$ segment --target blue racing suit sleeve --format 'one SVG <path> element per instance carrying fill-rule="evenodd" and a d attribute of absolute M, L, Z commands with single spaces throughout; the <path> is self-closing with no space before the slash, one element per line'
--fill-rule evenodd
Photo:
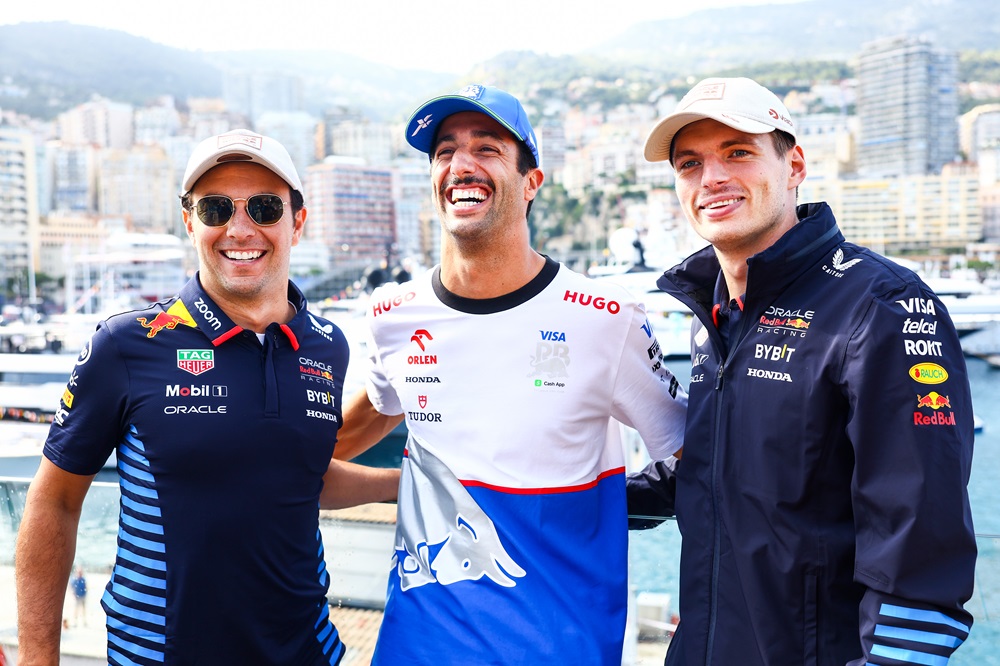
<path fill-rule="evenodd" d="M 653 460 L 641 471 L 628 474 L 626 478 L 626 491 L 629 520 L 628 525 L 629 530 L 640 530 L 656 527 L 669 517 L 674 516 L 674 509 L 676 485 L 675 467 L 680 462 L 677 458 L 671 457 L 665 460 Z"/>
<path fill-rule="evenodd" d="M 976 544 L 967 489 L 971 468 L 974 435 L 971 396 L 966 366 L 956 330 L 941 301 L 922 283 L 915 281 L 875 299 L 852 333 L 844 359 L 842 382 L 850 408 L 846 431 L 855 455 L 852 498 L 856 537 L 855 581 L 866 588 L 859 610 L 859 629 L 863 658 L 850 662 L 850 666 L 869 663 L 924 664 L 944 663 L 968 636 L 973 618 L 963 607 L 973 592 Z"/>

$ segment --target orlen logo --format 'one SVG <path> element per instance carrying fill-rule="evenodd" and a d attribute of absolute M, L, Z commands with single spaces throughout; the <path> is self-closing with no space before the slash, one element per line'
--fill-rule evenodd
<path fill-rule="evenodd" d="M 390 299 L 385 299 L 375 302 L 372 306 L 372 316 L 376 317 L 381 314 L 388 312 L 394 307 L 399 307 L 404 303 L 413 300 L 416 296 L 415 292 L 411 291 L 403 295 L 397 295 Z"/>
<path fill-rule="evenodd" d="M 948 378 L 948 373 L 942 366 L 932 363 L 920 363 L 911 367 L 908 372 L 909 376 L 915 381 L 922 384 L 939 384 L 945 382 Z"/>
<path fill-rule="evenodd" d="M 420 347 L 421 351 L 426 351 L 423 341 L 425 339 L 429 340 L 433 340 L 432 335 L 425 329 L 417 329 L 411 337 L 411 341 L 415 342 Z"/>
<path fill-rule="evenodd" d="M 612 314 L 616 314 L 620 311 L 621 307 L 619 303 L 615 301 L 608 301 L 601 297 L 594 297 L 588 294 L 581 294 L 577 292 L 572 292 L 567 290 L 564 295 L 564 301 L 577 303 L 583 306 L 592 306 L 598 310 L 605 310 Z"/>
<path fill-rule="evenodd" d="M 437 358 L 436 354 L 425 354 L 421 355 L 409 355 L 406 362 L 410 365 L 432 365 L 437 363 Z M 411 337 L 411 341 L 416 343 L 419 347 L 421 351 L 426 351 L 424 340 L 433 340 L 432 335 L 425 329 L 417 329 Z"/>

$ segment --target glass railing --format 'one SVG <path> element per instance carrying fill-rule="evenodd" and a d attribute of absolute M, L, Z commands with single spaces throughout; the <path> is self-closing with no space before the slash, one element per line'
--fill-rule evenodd
<path fill-rule="evenodd" d="M 653 529 L 630 532 L 630 585 L 633 592 L 624 664 L 642 666 L 662 664 L 671 629 L 676 622 L 678 590 L 677 572 L 680 550 L 680 536 L 673 520 Z M 331 600 L 332 604 L 365 608 L 378 607 L 384 593 L 393 526 L 364 519 L 354 521 L 324 512 L 321 522 L 331 579 Z M 953 666 L 987 666 L 1000 663 L 1000 535 L 982 534 L 976 536 L 979 549 L 974 595 L 966 606 L 975 617 L 975 626 L 968 641 L 949 662 Z M 89 572 L 107 574 L 115 558 L 120 493 L 115 482 L 95 482 L 86 498 L 81 518 L 76 563 Z M 0 568 L 10 576 L 16 533 L 23 512 L 28 479 L 0 477 Z M 0 608 L 0 618 L 14 618 L 12 610 Z M 0 638 L 10 634 L 14 627 L 0 626 Z M 0 605 L 14 605 L 14 598 L 0 598 Z"/>

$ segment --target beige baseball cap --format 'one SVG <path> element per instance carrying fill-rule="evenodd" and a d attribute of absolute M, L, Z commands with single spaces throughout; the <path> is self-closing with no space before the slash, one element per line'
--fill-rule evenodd
<path fill-rule="evenodd" d="M 764 134 L 778 129 L 796 137 L 795 127 L 788 111 L 780 99 L 772 92 L 749 78 L 709 78 L 700 82 L 683 97 L 674 112 L 661 120 L 654 126 L 645 143 L 644 154 L 646 160 L 651 162 L 671 160 L 671 150 L 674 137 L 686 125 L 704 119 L 712 119 L 740 131 L 752 134 Z"/>
<path fill-rule="evenodd" d="M 246 129 L 237 129 L 206 139 L 196 146 L 188 162 L 182 182 L 181 194 L 187 194 L 191 190 L 200 177 L 214 167 L 228 162 L 249 161 L 263 165 L 287 182 L 292 189 L 303 193 L 302 184 L 291 158 L 284 146 L 274 139 L 258 134 Z"/>

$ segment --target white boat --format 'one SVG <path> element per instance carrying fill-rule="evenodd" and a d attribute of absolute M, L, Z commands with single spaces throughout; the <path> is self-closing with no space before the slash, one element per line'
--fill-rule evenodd
<path fill-rule="evenodd" d="M 690 358 L 691 351 L 690 340 L 692 313 L 688 307 L 672 296 L 660 290 L 655 283 L 664 271 L 644 266 L 633 266 L 622 265 L 616 266 L 598 267 L 590 271 L 590 278 L 600 281 L 612 282 L 626 288 L 630 293 L 644 304 L 650 324 L 654 330 L 664 357 L 670 359 Z"/>
<path fill-rule="evenodd" d="M 0 353 L 0 459 L 11 459 L 34 460 L 41 456 L 45 439 L 77 360 L 77 354 L 32 354 Z M 117 459 L 112 455 L 104 467 L 114 467 Z M 8 476 L 0 470 L 0 476 Z"/>

